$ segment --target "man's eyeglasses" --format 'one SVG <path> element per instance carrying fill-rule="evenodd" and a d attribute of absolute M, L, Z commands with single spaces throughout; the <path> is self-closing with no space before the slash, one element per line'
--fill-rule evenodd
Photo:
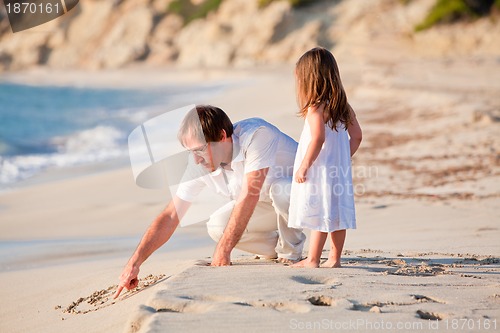
<path fill-rule="evenodd" d="M 204 145 L 200 146 L 193 149 L 188 149 L 188 151 L 198 156 L 205 154 L 208 147 L 208 143 L 207 143 Z"/>

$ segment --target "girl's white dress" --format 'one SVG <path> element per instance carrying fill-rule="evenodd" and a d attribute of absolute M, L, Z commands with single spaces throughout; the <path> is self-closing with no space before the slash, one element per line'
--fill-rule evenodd
<path fill-rule="evenodd" d="M 294 178 L 292 182 L 288 226 L 295 228 L 306 228 L 323 232 L 330 232 L 345 229 L 356 229 L 356 223 L 352 180 L 350 147 L 348 134 L 344 126 L 339 122 L 337 126 L 337 132 L 325 124 L 325 140 L 318 156 L 306 174 L 306 181 L 300 184 L 295 181 L 295 172 L 300 166 L 311 140 L 311 129 L 306 119 L 299 143 L 294 165 Z"/>

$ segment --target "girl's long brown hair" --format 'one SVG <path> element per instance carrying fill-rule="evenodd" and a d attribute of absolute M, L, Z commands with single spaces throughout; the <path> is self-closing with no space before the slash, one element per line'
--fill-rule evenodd
<path fill-rule="evenodd" d="M 326 49 L 319 47 L 310 50 L 300 57 L 296 65 L 295 71 L 297 88 L 297 97 L 300 110 L 298 111 L 299 116 L 306 117 L 308 108 L 312 106 L 318 106 L 324 102 L 324 112 L 326 116 L 325 123 L 334 130 L 337 130 L 336 125 L 339 121 L 347 128 L 352 121 L 351 116 L 351 107 L 348 102 L 346 94 L 341 81 L 338 67 L 335 59 L 332 53 Z"/>

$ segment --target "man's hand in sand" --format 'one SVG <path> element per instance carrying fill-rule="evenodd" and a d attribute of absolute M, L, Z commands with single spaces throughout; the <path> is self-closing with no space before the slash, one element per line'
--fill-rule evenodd
<path fill-rule="evenodd" d="M 120 277 L 120 282 L 118 286 L 117 290 L 113 298 L 115 299 L 120 295 L 121 291 L 125 288 L 128 290 L 132 289 L 138 286 L 138 282 L 139 282 L 137 277 L 139 272 L 139 267 L 132 265 L 127 265 L 124 269 Z"/>
<path fill-rule="evenodd" d="M 230 254 L 223 254 L 221 250 L 216 250 L 214 254 L 213 259 L 211 263 L 211 266 L 227 266 L 231 265 L 230 258 Z"/>

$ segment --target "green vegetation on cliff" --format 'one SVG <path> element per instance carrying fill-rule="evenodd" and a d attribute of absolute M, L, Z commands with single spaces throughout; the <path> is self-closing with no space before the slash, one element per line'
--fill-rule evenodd
<path fill-rule="evenodd" d="M 174 0 L 169 4 L 167 8 L 167 12 L 178 14 L 182 17 L 184 21 L 184 25 L 188 24 L 192 21 L 196 19 L 205 18 L 209 13 L 218 9 L 223 0 L 206 0 L 198 4 L 194 4 L 189 0 Z M 294 8 L 310 4 L 314 2 L 321 1 L 319 0 L 253 0 L 258 2 L 259 8 L 263 8 L 267 6 L 271 3 L 275 1 L 286 1 L 290 3 Z"/>
<path fill-rule="evenodd" d="M 204 18 L 211 12 L 217 10 L 223 0 L 207 0 L 195 6 L 191 1 L 181 0 L 175 0 L 169 4 L 167 10 L 168 12 L 175 13 L 181 16 L 184 20 L 184 24 L 186 25 L 195 19 Z"/>
<path fill-rule="evenodd" d="M 298 7 L 312 3 L 318 0 L 284 0 L 290 3 L 292 7 Z M 285 1 L 283 0 L 257 0 L 258 2 L 259 8 L 261 8 L 265 7 L 271 3 L 275 1 Z"/>
<path fill-rule="evenodd" d="M 428 29 L 437 24 L 448 23 L 452 23 L 460 21 L 474 20 L 482 16 L 488 15 L 492 12 L 492 7 L 496 7 L 493 10 L 500 10 L 500 0 L 437 0 L 435 4 L 431 9 L 424 20 L 415 27 L 415 31 L 420 31 Z"/>

